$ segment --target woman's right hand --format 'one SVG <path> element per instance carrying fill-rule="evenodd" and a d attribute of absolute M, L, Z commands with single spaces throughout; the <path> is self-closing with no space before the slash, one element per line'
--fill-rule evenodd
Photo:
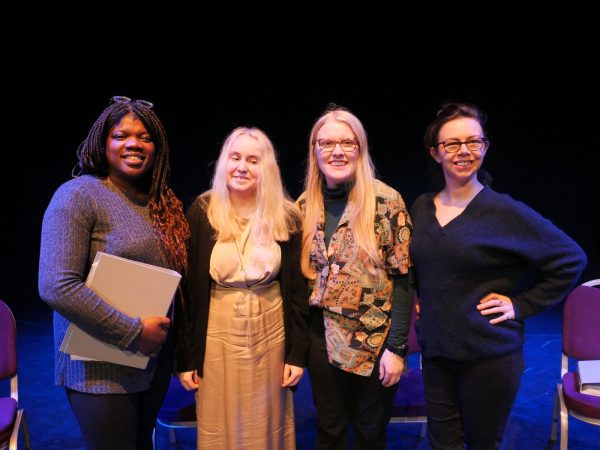
<path fill-rule="evenodd" d="M 188 391 L 197 389 L 199 385 L 199 378 L 196 369 L 192 371 L 177 373 L 177 376 L 182 386 Z"/>
<path fill-rule="evenodd" d="M 153 317 L 149 317 L 142 320 L 142 330 L 136 339 L 135 344 L 140 352 L 147 356 L 156 357 L 160 351 L 167 338 L 168 330 L 171 323 L 170 319 L 166 317 L 155 316 Z"/>

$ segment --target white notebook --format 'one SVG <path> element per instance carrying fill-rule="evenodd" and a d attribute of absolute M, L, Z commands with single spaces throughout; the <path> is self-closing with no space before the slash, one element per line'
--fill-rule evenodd
<path fill-rule="evenodd" d="M 578 369 L 580 385 L 580 392 L 592 395 L 600 395 L 600 360 L 591 360 L 587 361 L 578 361 Z"/>
<path fill-rule="evenodd" d="M 127 315 L 143 318 L 154 316 L 166 316 L 181 278 L 180 274 L 172 270 L 119 257 L 98 251 L 85 284 L 105 301 Z M 96 360 L 145 369 L 150 358 L 139 352 L 135 353 L 124 350 L 95 338 L 71 323 L 62 342 L 60 350 L 71 355 L 72 359 Z"/>

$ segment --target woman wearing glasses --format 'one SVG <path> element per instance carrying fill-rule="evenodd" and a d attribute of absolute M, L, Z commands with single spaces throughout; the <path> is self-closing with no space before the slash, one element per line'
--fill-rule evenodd
<path fill-rule="evenodd" d="M 358 118 L 344 108 L 332 107 L 315 122 L 310 135 L 308 164 L 304 192 L 298 201 L 304 216 L 303 233 L 302 269 L 310 281 L 310 300 L 311 318 L 308 368 L 317 412 L 317 427 L 316 448 L 348 448 L 349 428 L 353 422 L 356 448 L 380 449 L 386 447 L 386 431 L 398 382 L 404 368 L 412 303 L 412 285 L 410 278 L 409 242 L 412 232 L 410 220 L 400 193 L 374 178 L 374 170 L 369 154 L 366 132 Z"/>
<path fill-rule="evenodd" d="M 182 322 L 176 322 L 176 371 L 183 386 L 189 390 L 197 389 L 198 449 L 295 449 L 293 396 L 291 391 L 299 382 L 306 364 L 308 316 L 306 282 L 300 270 L 301 235 L 301 218 L 296 206 L 288 199 L 283 187 L 273 145 L 260 129 L 241 127 L 234 130 L 225 140 L 216 166 L 211 189 L 197 198 L 187 212 L 191 230 L 189 274 L 184 285 L 186 294 L 183 304 Z"/>
<path fill-rule="evenodd" d="M 523 320 L 563 300 L 576 283 L 586 264 L 586 256 L 580 247 L 553 224 L 528 207 L 506 195 L 497 193 L 489 187 L 489 177 L 480 169 L 490 144 L 485 131 L 485 115 L 474 105 L 454 103 L 443 105 L 425 132 L 425 146 L 435 166 L 442 171 L 444 183 L 439 191 L 419 196 L 411 211 L 415 233 L 410 248 L 417 275 L 420 308 L 417 326 L 419 343 L 422 349 L 428 420 L 429 443 L 433 449 L 463 449 L 465 442 L 471 449 L 491 449 L 500 446 L 505 424 L 519 387 L 522 369 Z"/>
<path fill-rule="evenodd" d="M 143 319 L 126 315 L 110 305 L 85 285 L 86 277 L 98 251 L 183 272 L 186 266 L 189 229 L 180 203 L 167 183 L 169 172 L 169 148 L 165 131 L 150 102 L 114 96 L 111 103 L 97 118 L 77 152 L 78 160 L 73 179 L 58 187 L 45 213 L 42 228 L 39 274 L 39 294 L 54 310 L 54 327 L 56 347 L 56 384 L 65 386 L 68 399 L 81 429 L 87 449 L 152 449 L 152 434 L 157 414 L 169 384 L 172 354 L 167 337 L 170 319 L 166 317 L 151 317 Z M 152 357 L 146 370 L 97 361 L 76 360 L 58 349 L 71 322 L 96 338 L 125 350 L 138 351 Z"/>

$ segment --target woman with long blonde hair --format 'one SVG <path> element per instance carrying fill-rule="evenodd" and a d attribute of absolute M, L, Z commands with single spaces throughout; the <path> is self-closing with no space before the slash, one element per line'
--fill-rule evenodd
<path fill-rule="evenodd" d="M 309 281 L 311 319 L 308 366 L 317 413 L 317 448 L 348 448 L 348 429 L 352 419 L 357 448 L 380 449 L 386 446 L 386 430 L 398 381 L 404 369 L 412 301 L 412 288 L 408 247 L 412 230 L 407 210 L 399 193 L 375 178 L 365 130 L 359 119 L 347 109 L 334 107 L 326 111 L 315 123 L 310 134 L 308 163 L 304 194 L 297 200 L 303 214 L 302 270 Z"/>
<path fill-rule="evenodd" d="M 188 276 L 184 281 L 185 300 L 176 332 L 176 371 L 183 386 L 188 390 L 197 389 L 198 449 L 228 449 L 251 448 L 294 449 L 295 443 L 293 400 L 290 389 L 296 386 L 303 374 L 308 346 L 307 332 L 308 306 L 305 280 L 300 269 L 301 239 L 301 219 L 298 209 L 289 199 L 283 187 L 273 145 L 264 132 L 257 128 L 239 127 L 226 138 L 217 162 L 211 189 L 198 197 L 187 212 L 191 233 Z"/>

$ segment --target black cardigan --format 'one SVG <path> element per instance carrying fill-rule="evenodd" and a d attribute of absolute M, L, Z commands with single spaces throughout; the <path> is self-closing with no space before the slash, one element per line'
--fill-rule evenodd
<path fill-rule="evenodd" d="M 202 377 L 206 345 L 206 339 L 210 302 L 212 281 L 209 274 L 211 253 L 216 242 L 216 233 L 210 224 L 206 215 L 208 196 L 199 196 L 189 208 L 186 215 L 190 225 L 191 235 L 188 257 L 188 271 L 182 282 L 184 301 L 176 303 L 175 315 L 173 323 L 175 339 L 175 372 L 184 372 L 194 370 Z M 281 248 L 281 267 L 279 275 L 284 312 L 285 346 L 285 362 L 300 367 L 305 367 L 308 348 L 308 328 L 309 314 L 306 281 L 300 269 L 301 241 L 301 230 L 290 236 L 288 241 L 278 243 Z"/>

